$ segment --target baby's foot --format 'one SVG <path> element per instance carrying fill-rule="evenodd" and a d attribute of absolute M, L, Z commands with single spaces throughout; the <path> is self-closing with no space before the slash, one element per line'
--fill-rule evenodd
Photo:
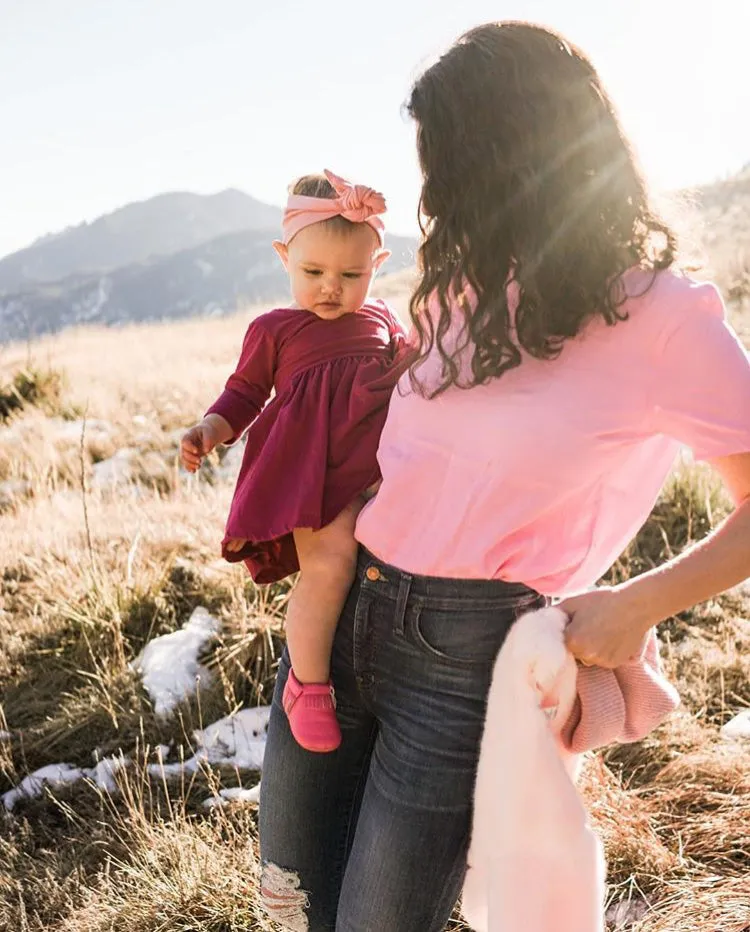
<path fill-rule="evenodd" d="M 330 681 L 326 684 L 316 683 L 301 684 L 291 669 L 283 692 L 282 703 L 288 718 L 291 731 L 296 741 L 305 749 L 314 752 L 330 752 L 337 749 L 341 742 L 341 731 L 337 720 L 334 690 Z"/>

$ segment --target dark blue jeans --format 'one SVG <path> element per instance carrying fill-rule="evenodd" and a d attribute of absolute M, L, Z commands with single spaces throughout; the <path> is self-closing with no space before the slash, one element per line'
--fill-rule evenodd
<path fill-rule="evenodd" d="M 343 740 L 338 751 L 321 755 L 304 751 L 292 738 L 280 700 L 290 666 L 286 653 L 281 657 L 269 727 L 260 798 L 261 886 L 270 914 L 289 929 L 316 932 L 437 932 L 445 928 L 462 886 L 470 828 L 472 795 L 486 703 L 494 660 L 512 623 L 522 613 L 545 603 L 541 596 L 524 586 L 496 581 L 443 579 L 408 575 L 360 550 L 356 577 L 340 620 L 331 660 Z"/>

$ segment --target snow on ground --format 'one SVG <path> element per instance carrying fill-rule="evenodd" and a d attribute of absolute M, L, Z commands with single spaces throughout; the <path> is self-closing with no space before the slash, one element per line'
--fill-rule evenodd
<path fill-rule="evenodd" d="M 210 672 L 197 661 L 201 651 L 218 633 L 221 624 L 204 607 L 198 606 L 181 629 L 149 641 L 131 667 L 142 675 L 144 685 L 153 701 L 156 715 L 163 716 L 169 715 L 176 705 L 194 692 L 198 682 L 210 680 Z M 154 750 L 158 763 L 148 765 L 148 771 L 152 776 L 162 777 L 195 772 L 203 765 L 227 765 L 242 769 L 260 770 L 263 760 L 270 707 L 243 709 L 195 732 L 196 753 L 187 760 L 174 763 L 163 763 L 170 752 L 170 746 L 160 745 Z M 53 787 L 68 784 L 86 777 L 106 792 L 115 792 L 117 788 L 115 778 L 116 772 L 129 764 L 128 758 L 120 756 L 102 759 L 92 768 L 79 768 L 67 763 L 50 764 L 25 777 L 18 785 L 1 797 L 6 810 L 12 811 L 19 799 L 40 796 L 45 786 Z M 221 792 L 221 804 L 228 799 L 252 799 L 256 789 L 238 792 L 238 788 Z M 11 738 L 10 732 L 0 731 L 0 741 Z"/>
<path fill-rule="evenodd" d="M 129 758 L 121 756 L 106 758 L 98 762 L 94 768 L 79 768 L 67 763 L 53 764 L 42 767 L 26 777 L 13 789 L 1 796 L 6 811 L 12 811 L 19 800 L 26 798 L 34 798 L 42 795 L 45 786 L 53 787 L 73 783 L 84 778 L 89 779 L 101 789 L 110 792 L 116 791 L 115 774 L 129 764 Z"/>
<path fill-rule="evenodd" d="M 197 606 L 186 624 L 179 630 L 148 641 L 141 654 L 130 664 L 131 668 L 142 675 L 143 683 L 153 702 L 156 715 L 162 717 L 168 716 L 180 702 L 194 693 L 199 682 L 206 684 L 211 680 L 211 673 L 197 661 L 200 652 L 218 633 L 221 624 L 202 606 Z"/>
<path fill-rule="evenodd" d="M 208 808 L 224 807 L 230 802 L 253 803 L 258 803 L 260 796 L 260 784 L 258 784 L 252 788 L 246 789 L 239 787 L 228 788 L 219 790 L 219 795 L 209 797 L 202 803 L 203 807 Z"/>
<path fill-rule="evenodd" d="M 92 485 L 96 488 L 106 488 L 129 483 L 134 477 L 133 461 L 138 453 L 138 449 L 131 447 L 120 448 L 112 457 L 96 463 L 92 466 L 93 472 Z"/>
<path fill-rule="evenodd" d="M 149 764 L 146 769 L 151 776 L 162 778 L 194 773 L 205 765 L 227 765 L 240 769 L 261 770 L 263 761 L 270 706 L 243 709 L 234 714 L 221 719 L 204 729 L 193 732 L 197 750 L 191 758 L 173 763 L 163 763 L 170 750 L 168 746 L 160 744 L 155 750 L 158 763 Z M 126 756 L 104 758 L 92 768 L 79 768 L 67 763 L 47 765 L 24 778 L 19 785 L 1 796 L 5 809 L 11 812 L 20 799 L 40 796 L 45 786 L 53 787 L 72 783 L 84 778 L 89 779 L 105 792 L 114 793 L 117 789 L 115 776 L 118 771 L 128 766 L 130 762 Z M 204 801 L 206 806 L 224 805 L 229 801 L 257 802 L 259 790 L 258 786 L 249 789 L 235 788 L 221 790 L 219 796 Z"/>
<path fill-rule="evenodd" d="M 721 728 L 721 735 L 726 738 L 733 739 L 741 738 L 750 739 L 750 708 L 738 713 L 728 722 Z"/>
<path fill-rule="evenodd" d="M 270 706 L 243 709 L 214 723 L 203 730 L 197 730 L 193 734 L 198 750 L 190 759 L 173 763 L 159 763 L 147 765 L 149 773 L 154 776 L 178 776 L 184 773 L 193 773 L 203 764 L 227 765 L 245 769 L 261 770 L 266 742 L 266 733 L 270 711 Z"/>

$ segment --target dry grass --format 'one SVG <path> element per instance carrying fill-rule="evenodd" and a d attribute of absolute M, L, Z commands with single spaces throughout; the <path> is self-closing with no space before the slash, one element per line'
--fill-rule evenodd
<path fill-rule="evenodd" d="M 259 593 L 241 570 L 219 561 L 217 547 L 232 488 L 209 467 L 196 479 L 178 470 L 173 432 L 197 417 L 221 385 L 235 356 L 248 315 L 228 319 L 62 333 L 29 347 L 2 349 L 2 371 L 51 373 L 59 389 L 15 407 L 0 439 L 0 479 L 25 483 L 0 512 L 0 727 L 13 732 L 11 740 L 0 740 L 0 792 L 40 765 L 63 761 L 90 767 L 94 750 L 101 756 L 123 750 L 134 762 L 119 778 L 121 793 L 111 797 L 84 783 L 48 792 L 41 799 L 20 804 L 12 817 L 0 814 L 0 928 L 21 932 L 101 932 L 124 929 L 143 932 L 230 932 L 266 929 L 256 906 L 257 832 L 254 806 L 207 812 L 200 803 L 217 785 L 253 784 L 257 774 L 206 771 L 170 785 L 146 774 L 156 745 L 172 742 L 174 756 L 190 756 L 192 730 L 238 707 L 268 702 L 281 641 L 287 586 Z M 594 756 L 585 770 L 584 791 L 608 852 L 611 901 L 644 894 L 652 909 L 633 932 L 739 932 L 750 927 L 749 772 L 747 750 L 721 741 L 717 730 L 739 707 L 750 706 L 750 631 L 747 596 L 739 591 L 666 624 L 664 660 L 685 701 L 679 713 L 648 740 Z M 213 683 L 166 721 L 159 720 L 128 664 L 149 638 L 178 628 L 196 604 L 205 604 L 222 619 L 222 638 L 205 659 L 217 673 Z M 728 507 L 708 473 L 686 465 L 677 473 L 651 519 L 611 574 L 618 579 L 649 567 L 707 533 Z M 94 465 L 124 446 L 138 449 L 130 482 L 114 491 L 94 487 Z M 82 416 L 88 421 L 65 431 L 63 418 Z"/>

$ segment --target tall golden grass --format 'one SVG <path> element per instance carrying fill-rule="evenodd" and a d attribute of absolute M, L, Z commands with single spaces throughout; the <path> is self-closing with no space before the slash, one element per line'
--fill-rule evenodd
<path fill-rule="evenodd" d="M 32 345 L 0 348 L 3 383 L 22 370 L 39 375 L 39 395 L 16 408 L 0 432 L 0 479 L 23 483 L 0 506 L 0 727 L 12 735 L 0 741 L 0 792 L 40 766 L 61 761 L 90 767 L 93 756 L 124 752 L 133 762 L 117 776 L 121 792 L 111 796 L 84 782 L 51 790 L 0 817 L 0 929 L 16 932 L 120 932 L 229 932 L 266 929 L 256 895 L 257 837 L 254 805 L 207 810 L 200 803 L 220 785 L 253 784 L 258 774 L 208 768 L 173 782 L 148 775 L 158 745 L 171 743 L 173 758 L 191 755 L 192 730 L 244 705 L 268 702 L 283 635 L 283 617 L 289 584 L 258 591 L 240 568 L 222 563 L 217 549 L 232 488 L 211 463 L 195 478 L 179 471 L 174 433 L 198 417 L 222 385 L 237 352 L 248 314 L 223 319 L 65 332 Z M 747 932 L 750 928 L 750 746 L 723 741 L 718 730 L 738 709 L 750 706 L 750 593 L 741 589 L 664 624 L 665 668 L 683 695 L 683 708 L 645 742 L 600 752 L 587 761 L 582 788 L 607 849 L 611 904 L 642 898 L 649 912 L 631 926 L 637 932 Z M 168 720 L 159 720 L 129 664 L 149 638 L 177 629 L 197 604 L 207 605 L 223 621 L 220 640 L 205 659 L 217 676 Z M 649 523 L 612 571 L 612 579 L 626 578 L 678 551 L 713 527 L 728 507 L 711 474 L 685 463 L 671 481 Z M 94 485 L 94 465 L 124 447 L 137 450 L 132 481 L 114 490 Z"/>

